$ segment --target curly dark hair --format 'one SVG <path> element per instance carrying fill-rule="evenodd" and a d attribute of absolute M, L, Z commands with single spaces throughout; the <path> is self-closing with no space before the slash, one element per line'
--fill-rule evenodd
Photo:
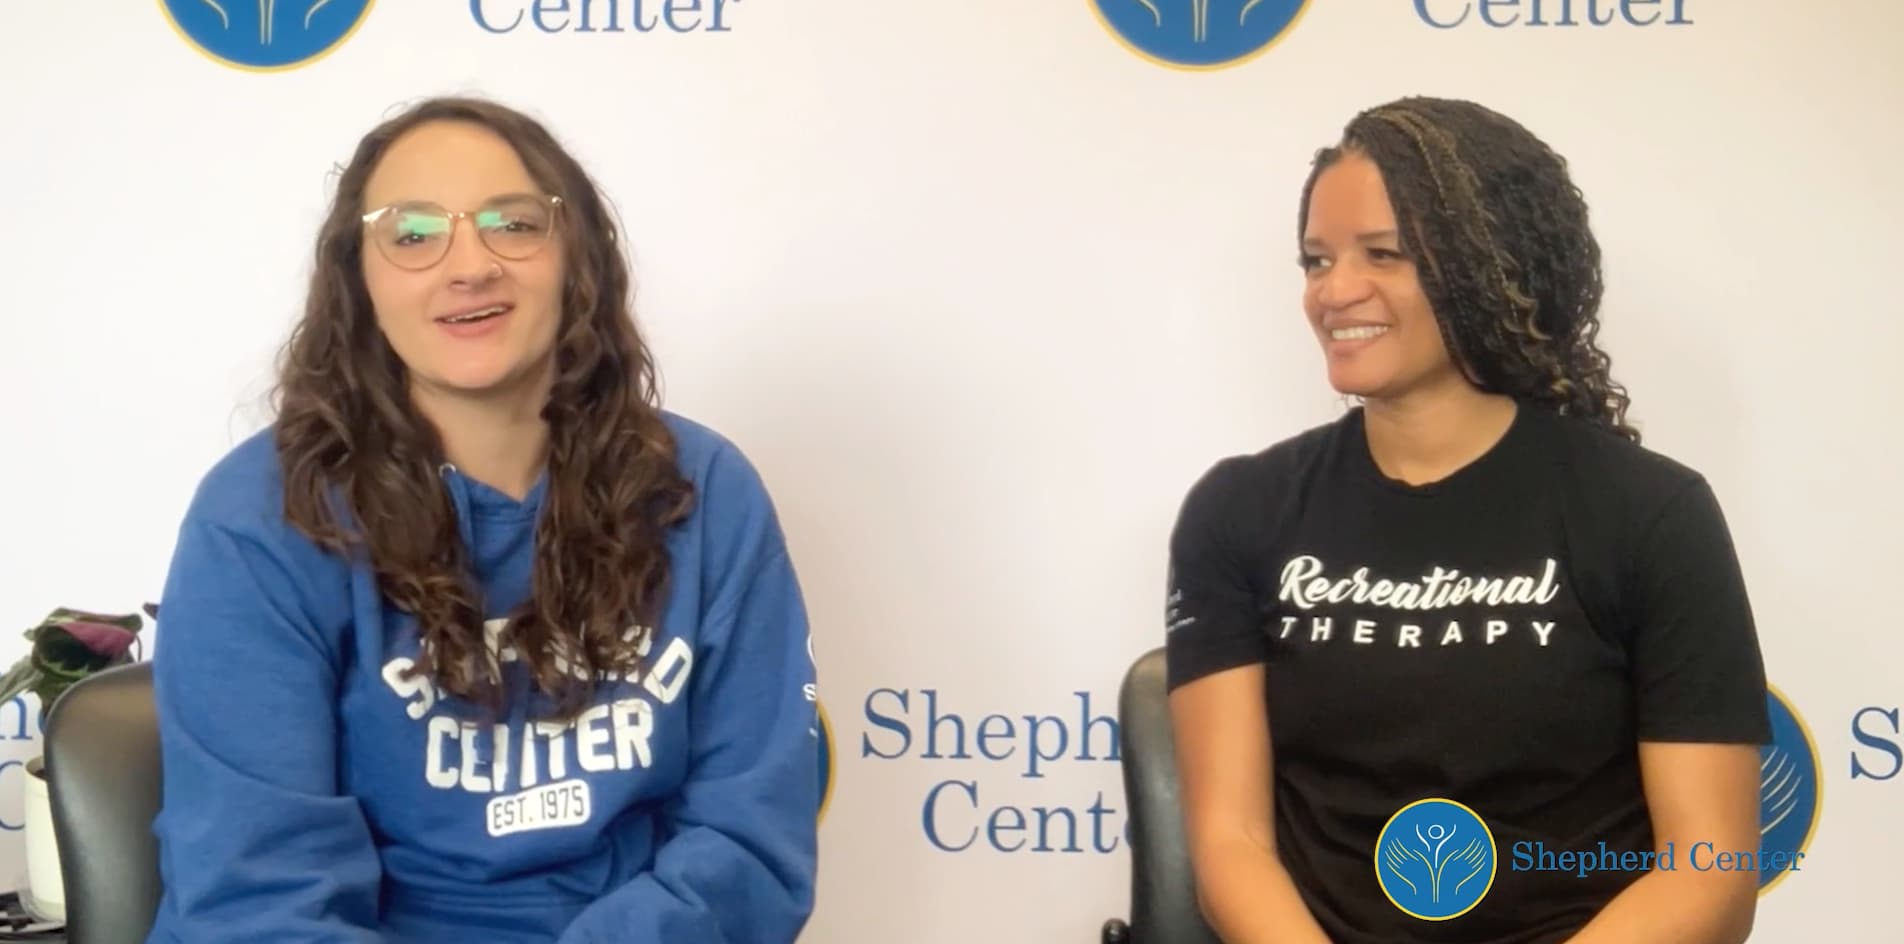
<path fill-rule="evenodd" d="M 1301 194 L 1297 233 L 1299 243 L 1306 228 L 1313 188 L 1320 173 L 1349 153 L 1365 156 L 1378 167 L 1398 221 L 1402 252 L 1418 263 L 1419 276 L 1450 354 L 1479 389 L 1525 399 L 1606 427 L 1637 444 L 1641 433 L 1624 418 L 1630 401 L 1624 388 L 1611 378 L 1611 359 L 1596 343 L 1603 290 L 1601 251 L 1589 225 L 1587 203 L 1569 175 L 1566 160 L 1518 122 L 1471 101 L 1411 96 L 1362 111 L 1348 123 L 1338 144 L 1319 150 Z"/>
<path fill-rule="evenodd" d="M 499 645 L 513 645 L 536 688 L 554 701 L 553 715 L 570 720 L 588 703 L 600 676 L 637 677 L 670 578 L 665 532 L 689 513 L 694 491 L 676 467 L 675 442 L 659 411 L 655 365 L 633 322 L 630 278 L 610 211 L 586 171 L 537 120 L 498 104 L 468 97 L 424 100 L 369 131 L 338 178 L 335 195 L 319 233 L 305 310 L 282 353 L 276 390 L 275 444 L 283 467 L 285 512 L 291 524 L 329 551 L 364 551 L 389 602 L 416 618 L 422 649 L 412 669 L 449 695 L 497 710 L 512 696 L 484 630 L 485 609 L 439 468 L 446 461 L 439 433 L 407 395 L 406 368 L 378 329 L 362 270 L 366 181 L 389 146 L 407 131 L 430 122 L 469 122 L 485 127 L 512 145 L 538 186 L 563 199 L 557 227 L 567 253 L 552 389 L 541 414 L 549 429 L 547 498 L 538 525 L 530 599 L 515 611 Z"/>

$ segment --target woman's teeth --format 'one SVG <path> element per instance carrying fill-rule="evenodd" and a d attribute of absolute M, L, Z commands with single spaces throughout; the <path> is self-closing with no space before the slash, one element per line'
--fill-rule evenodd
<path fill-rule="evenodd" d="M 478 321 L 504 312 L 507 307 L 499 305 L 462 315 L 441 319 L 445 322 L 456 324 Z"/>
<path fill-rule="evenodd" d="M 1371 339 L 1386 333 L 1388 329 L 1386 326 L 1358 326 L 1354 327 L 1333 329 L 1330 333 L 1332 339 L 1342 341 Z"/>

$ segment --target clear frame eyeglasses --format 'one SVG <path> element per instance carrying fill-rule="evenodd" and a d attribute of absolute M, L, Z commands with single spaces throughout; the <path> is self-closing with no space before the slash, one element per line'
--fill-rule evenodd
<path fill-rule="evenodd" d="M 533 257 L 547 245 L 563 200 L 555 195 L 506 194 L 489 199 L 475 210 L 453 211 L 428 201 L 409 201 L 392 204 L 363 215 L 367 238 L 384 258 L 400 268 L 413 271 L 427 269 L 441 262 L 448 254 L 459 219 L 470 218 L 480 242 L 491 252 L 503 258 L 517 261 Z"/>

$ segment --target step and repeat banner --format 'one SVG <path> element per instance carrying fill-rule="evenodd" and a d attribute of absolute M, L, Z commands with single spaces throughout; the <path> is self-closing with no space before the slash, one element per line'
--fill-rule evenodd
<path fill-rule="evenodd" d="M 1127 906 L 1129 857 L 1115 718 L 1117 685 L 1131 660 L 1162 641 L 1165 541 L 1182 494 L 1210 463 L 1340 415 L 1300 309 L 1294 211 L 1309 159 L 1360 108 L 1411 93 L 1473 98 L 1522 120 L 1569 158 L 1607 254 L 1604 340 L 1650 446 L 1706 472 L 1730 516 L 1764 636 L 1779 738 L 1767 751 L 1766 847 L 1806 855 L 1764 891 L 1755 941 L 1894 942 L 1904 816 L 1904 635 L 1892 624 L 1904 521 L 1895 382 L 1904 329 L 1894 285 L 1904 204 L 1904 67 L 1893 51 L 1904 8 L 1884 0 L 965 0 L 383 0 L 117 0 L 0 6 L 0 152 L 10 224 L 0 231 L 5 308 L 0 625 L 26 629 L 59 605 L 128 613 L 157 597 L 183 507 L 209 463 L 266 422 L 271 360 L 297 312 L 331 179 L 362 133 L 395 108 L 431 93 L 482 93 L 537 114 L 581 157 L 616 204 L 639 280 L 637 308 L 662 365 L 668 407 L 721 429 L 755 459 L 778 500 L 812 609 L 829 753 L 820 904 L 805 940 L 820 942 L 1086 942 Z M 21 791 L 41 737 L 31 696 L 0 707 L 0 884 L 24 882 Z M 0 663 L 26 650 L 7 630 Z"/>

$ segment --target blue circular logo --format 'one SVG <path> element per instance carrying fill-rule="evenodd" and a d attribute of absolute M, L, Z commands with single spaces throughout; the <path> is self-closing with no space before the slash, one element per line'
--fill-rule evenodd
<path fill-rule="evenodd" d="M 1821 808 L 1821 769 L 1816 744 L 1792 703 L 1774 688 L 1767 691 L 1772 733 L 1772 743 L 1761 746 L 1760 827 L 1761 861 L 1778 860 L 1791 864 L 1783 868 L 1759 868 L 1759 891 L 1762 895 L 1786 876 L 1795 866 L 1802 870 L 1801 854 L 1806 850 L 1815 831 Z"/>
<path fill-rule="evenodd" d="M 1291 30 L 1312 0 L 1090 0 L 1104 25 L 1135 53 L 1160 64 L 1178 68 L 1201 70 L 1237 65 L 1262 53 Z"/>
<path fill-rule="evenodd" d="M 820 803 L 818 818 L 823 820 L 830 803 L 834 774 L 833 732 L 823 704 L 817 702 L 819 723 L 819 749 Z"/>
<path fill-rule="evenodd" d="M 253 71 L 282 71 L 312 63 L 342 45 L 363 22 L 375 0 L 160 0 L 160 6 L 176 30 L 187 42 L 212 59 L 237 68 Z"/>
<path fill-rule="evenodd" d="M 1389 899 L 1402 911 L 1421 920 L 1441 921 L 1460 916 L 1475 907 L 1488 894 L 1497 871 L 1496 845 L 1489 829 L 1476 813 L 1457 801 L 1431 797 L 1411 803 L 1392 816 L 1377 838 L 1374 862 L 1379 884 Z"/>

